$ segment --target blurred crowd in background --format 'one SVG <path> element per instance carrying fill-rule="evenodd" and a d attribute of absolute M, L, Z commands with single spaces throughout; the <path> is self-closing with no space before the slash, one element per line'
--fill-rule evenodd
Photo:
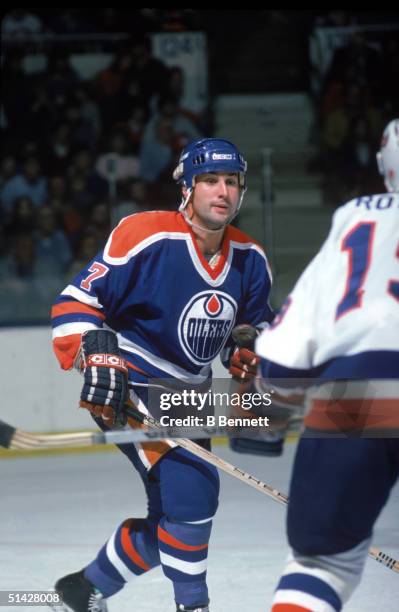
<path fill-rule="evenodd" d="M 178 190 L 170 178 L 180 150 L 189 140 L 212 133 L 212 115 L 209 109 L 200 114 L 183 107 L 184 73 L 178 66 L 167 66 L 152 54 L 150 33 L 159 31 L 212 30 L 212 16 L 193 9 L 176 10 L 144 9 L 129 11 L 102 9 L 95 11 L 68 9 L 53 12 L 42 9 L 15 9 L 2 19 L 2 98 L 0 121 L 2 140 L 0 186 L 0 321 L 26 320 L 26 306 L 40 318 L 47 319 L 49 299 L 103 247 L 110 230 L 124 216 L 143 210 L 176 208 L 179 200 Z M 397 32 L 387 33 L 379 50 L 369 45 L 361 33 L 354 33 L 349 42 L 336 50 L 317 91 L 311 91 L 315 108 L 315 127 L 313 137 L 319 151 L 309 164 L 309 171 L 324 174 L 325 204 L 337 205 L 349 196 L 374 191 L 380 187 L 375 166 L 375 153 L 384 123 L 398 113 L 399 48 Z M 78 49 L 82 53 L 112 52 L 113 61 L 87 80 L 70 63 L 70 54 Z M 352 24 L 348 12 L 332 11 L 326 16 L 308 16 L 313 27 L 341 27 Z M 26 59 L 31 52 L 47 57 L 42 69 L 28 70 Z M 113 41 L 109 38 L 99 42 L 93 35 L 102 32 L 109 34 L 129 32 L 129 36 Z M 45 35 L 65 37 L 65 44 L 49 44 Z M 284 11 L 271 11 L 273 19 L 282 20 Z"/>
<path fill-rule="evenodd" d="M 319 154 L 310 166 L 310 171 L 320 171 L 324 174 L 325 204 L 336 206 L 355 196 L 368 193 L 375 193 L 382 189 L 382 183 L 377 171 L 375 154 L 378 149 L 383 128 L 387 122 L 398 115 L 399 107 L 399 91 L 397 86 L 399 75 L 399 29 L 382 31 L 375 42 L 367 38 L 361 30 L 351 33 L 346 43 L 335 50 L 328 69 L 323 77 L 320 89 L 315 98 L 315 112 L 317 119 L 317 136 L 319 144 Z M 354 18 L 345 11 L 331 11 L 328 18 L 320 19 L 320 24 L 325 27 L 344 28 L 353 25 Z"/>

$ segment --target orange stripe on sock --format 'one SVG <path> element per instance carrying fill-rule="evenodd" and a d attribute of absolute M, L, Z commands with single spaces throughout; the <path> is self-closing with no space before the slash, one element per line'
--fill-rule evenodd
<path fill-rule="evenodd" d="M 131 519 L 125 522 L 121 530 L 121 541 L 123 550 L 132 561 L 143 570 L 147 571 L 152 568 L 146 564 L 142 558 L 138 553 L 134 547 L 130 537 L 130 529 L 133 522 Z"/>
<path fill-rule="evenodd" d="M 306 608 L 300 605 L 289 603 L 278 603 L 273 605 L 271 612 L 313 612 L 308 608 Z"/>
<path fill-rule="evenodd" d="M 102 312 L 97 309 L 77 301 L 68 301 L 53 305 L 51 313 L 52 317 L 55 317 L 67 314 L 83 313 L 92 315 L 104 320 L 105 316 Z"/>
<path fill-rule="evenodd" d="M 209 544 L 205 544 L 196 546 L 187 545 L 179 540 L 175 538 L 167 532 L 158 524 L 158 538 L 163 542 L 173 547 L 181 550 L 190 551 L 197 551 L 207 549 Z"/>

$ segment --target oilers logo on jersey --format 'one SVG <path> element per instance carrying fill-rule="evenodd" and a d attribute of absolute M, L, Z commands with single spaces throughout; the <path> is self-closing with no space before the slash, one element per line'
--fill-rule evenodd
<path fill-rule="evenodd" d="M 209 290 L 195 294 L 181 314 L 178 325 L 178 334 L 180 343 L 185 353 L 192 362 L 199 365 L 207 364 L 217 356 L 229 336 L 234 323 L 237 311 L 237 304 L 232 296 L 220 291 Z"/>

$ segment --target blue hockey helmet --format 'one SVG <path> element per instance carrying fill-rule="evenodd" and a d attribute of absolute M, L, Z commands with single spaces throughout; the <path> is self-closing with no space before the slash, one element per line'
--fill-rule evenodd
<path fill-rule="evenodd" d="M 194 186 L 194 182 L 195 176 L 206 173 L 224 172 L 227 173 L 233 172 L 238 174 L 240 187 L 245 190 L 246 184 L 245 177 L 247 168 L 247 164 L 242 155 L 234 144 L 227 140 L 219 138 L 202 138 L 191 142 L 184 148 L 180 156 L 178 165 L 173 173 L 173 177 L 178 183 L 182 183 L 187 189 L 191 190 Z"/>

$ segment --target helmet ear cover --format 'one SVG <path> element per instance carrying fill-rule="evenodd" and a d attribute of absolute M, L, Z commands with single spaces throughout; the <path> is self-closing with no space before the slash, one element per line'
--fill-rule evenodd
<path fill-rule="evenodd" d="M 393 120 L 386 126 L 382 137 L 380 149 L 376 156 L 379 173 L 384 177 L 384 182 L 388 192 L 399 192 L 399 119 Z"/>

